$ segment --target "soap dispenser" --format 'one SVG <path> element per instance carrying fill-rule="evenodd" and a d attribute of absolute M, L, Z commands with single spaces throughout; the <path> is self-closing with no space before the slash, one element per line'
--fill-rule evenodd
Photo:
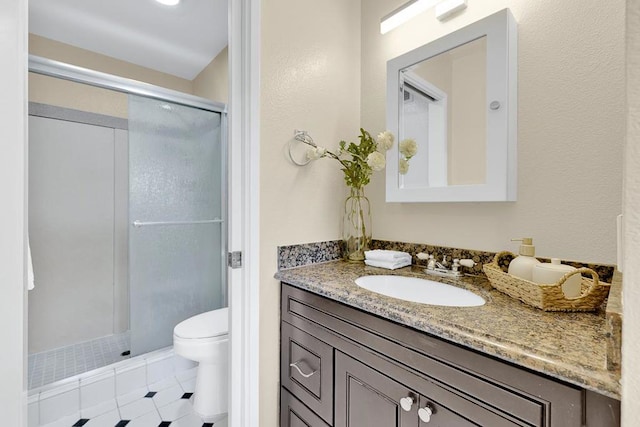
<path fill-rule="evenodd" d="M 508 269 L 508 273 L 525 280 L 532 281 L 533 269 L 535 265 L 541 263 L 535 257 L 535 246 L 533 246 L 533 238 L 523 238 L 521 239 L 512 239 L 512 241 L 521 241 L 522 243 L 519 250 L 519 256 L 513 259 L 510 263 Z"/>

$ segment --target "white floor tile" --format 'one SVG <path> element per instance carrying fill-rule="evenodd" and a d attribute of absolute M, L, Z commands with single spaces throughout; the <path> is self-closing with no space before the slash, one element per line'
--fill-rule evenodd
<path fill-rule="evenodd" d="M 193 378 L 181 381 L 180 380 L 180 384 L 184 392 L 188 392 L 192 393 L 195 392 L 196 379 L 195 377 Z"/>
<path fill-rule="evenodd" d="M 193 412 L 193 408 L 191 402 L 187 399 L 180 399 L 176 401 L 165 406 L 159 408 L 160 415 L 163 421 L 174 421 Z"/>
<path fill-rule="evenodd" d="M 143 416 L 135 419 L 128 423 L 126 427 L 157 427 L 162 421 L 160 417 L 157 412 L 151 412 Z"/>
<path fill-rule="evenodd" d="M 163 390 L 157 393 L 153 398 L 158 408 L 159 408 L 175 401 L 181 398 L 184 393 L 183 389 L 178 384 L 168 389 Z"/>
<path fill-rule="evenodd" d="M 79 414 L 73 414 L 61 418 L 53 422 L 47 423 L 49 424 L 44 424 L 43 427 L 66 427 L 73 426 L 80 418 Z"/>
<path fill-rule="evenodd" d="M 181 371 L 177 371 L 176 369 L 176 377 L 178 380 L 178 382 L 187 381 L 191 379 L 195 378 L 198 373 L 198 368 L 197 366 L 194 368 L 188 369 Z"/>
<path fill-rule="evenodd" d="M 155 404 L 151 398 L 142 398 L 131 403 L 127 405 L 121 406 L 119 408 L 122 419 L 127 420 L 132 420 L 146 414 L 150 412 L 157 412 Z"/>
<path fill-rule="evenodd" d="M 194 413 L 192 413 L 181 418 L 171 423 L 171 427 L 202 427 L 203 423 L 202 419 Z"/>
<path fill-rule="evenodd" d="M 214 423 L 214 427 L 228 427 L 228 417 Z"/>
<path fill-rule="evenodd" d="M 158 392 L 175 386 L 179 384 L 176 378 L 172 374 L 172 376 L 161 381 L 156 382 L 149 385 L 148 387 L 149 391 L 153 391 Z"/>
<path fill-rule="evenodd" d="M 82 418 L 86 418 L 89 419 L 94 418 L 117 409 L 117 404 L 116 400 L 112 398 L 112 399 L 105 401 L 91 407 L 83 409 L 80 411 Z"/>
<path fill-rule="evenodd" d="M 154 383 L 163 380 L 167 378 L 173 377 L 174 373 L 174 365 L 173 356 L 169 357 L 164 357 L 160 359 L 147 359 L 147 381 L 150 383 Z"/>
<path fill-rule="evenodd" d="M 142 398 L 148 393 L 148 390 L 145 386 L 144 388 L 140 388 L 124 395 L 117 397 L 117 402 L 119 406 L 123 406 L 133 402 Z"/>
<path fill-rule="evenodd" d="M 114 410 L 91 419 L 84 427 L 114 427 L 121 419 L 119 414 L 117 410 Z"/>

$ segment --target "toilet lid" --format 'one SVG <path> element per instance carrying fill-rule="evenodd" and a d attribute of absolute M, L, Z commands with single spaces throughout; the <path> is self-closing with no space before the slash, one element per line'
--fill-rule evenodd
<path fill-rule="evenodd" d="M 191 339 L 210 338 L 228 334 L 228 308 L 222 308 L 197 315 L 180 322 L 174 329 L 174 334 L 181 338 Z"/>

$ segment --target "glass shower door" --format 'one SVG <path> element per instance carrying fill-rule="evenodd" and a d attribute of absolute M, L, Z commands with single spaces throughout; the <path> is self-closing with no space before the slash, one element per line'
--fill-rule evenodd
<path fill-rule="evenodd" d="M 224 257 L 226 252 L 223 189 L 225 169 L 221 114 L 144 97 L 129 95 L 129 255 L 131 356 L 137 355 L 172 345 L 173 329 L 177 323 L 199 313 L 226 306 Z"/>

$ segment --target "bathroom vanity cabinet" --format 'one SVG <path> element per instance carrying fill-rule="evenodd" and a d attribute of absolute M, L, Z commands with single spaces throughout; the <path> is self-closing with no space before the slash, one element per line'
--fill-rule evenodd
<path fill-rule="evenodd" d="M 575 426 L 606 427 L 619 425 L 619 401 L 485 355 L 320 296 L 283 283 L 281 306 L 281 427 L 328 427 L 414 427 L 430 425 L 445 427 L 470 426 L 541 426 L 570 427 Z"/>

